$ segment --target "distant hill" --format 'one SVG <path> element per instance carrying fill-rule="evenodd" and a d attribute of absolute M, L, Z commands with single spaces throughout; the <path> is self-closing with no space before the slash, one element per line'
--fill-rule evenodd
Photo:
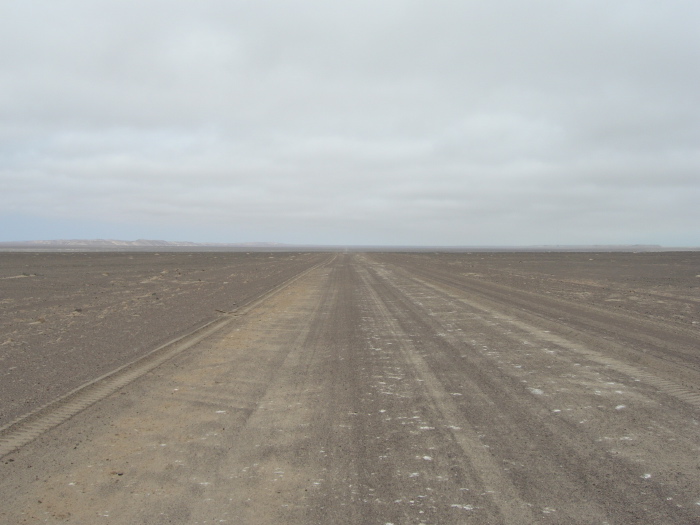
<path fill-rule="evenodd" d="M 666 247 L 659 245 L 542 245 L 518 246 L 405 246 L 354 245 L 350 246 L 338 245 L 298 245 L 268 242 L 218 243 L 200 243 L 188 241 L 172 241 L 139 239 L 134 241 L 107 239 L 62 239 L 60 240 L 43 240 L 0 242 L 0 251 L 157 251 L 331 251 L 370 252 L 386 251 L 403 252 L 576 252 L 648 252 L 671 251 L 699 251 L 699 247 Z"/>
<path fill-rule="evenodd" d="M 113 249 L 120 250 L 156 248 L 163 249 L 192 248 L 196 249 L 209 247 L 210 248 L 234 249 L 255 248 L 259 249 L 264 248 L 282 248 L 291 246 L 279 243 L 254 242 L 244 243 L 199 243 L 187 241 L 173 241 L 138 239 L 134 241 L 107 239 L 61 239 L 57 240 L 43 240 L 0 242 L 0 249 L 8 250 L 15 249 L 26 250 L 37 249 L 60 250 L 77 250 L 81 249 L 94 250 L 104 250 Z"/>

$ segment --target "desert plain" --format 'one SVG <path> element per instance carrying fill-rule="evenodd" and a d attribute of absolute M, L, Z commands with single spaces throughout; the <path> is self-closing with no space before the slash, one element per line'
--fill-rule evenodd
<path fill-rule="evenodd" d="M 541 252 L 406 253 L 73 253 L 0 253 L 0 447 L 0 523 L 378 523 L 579 524 L 700 523 L 700 252 L 593 253 Z M 82 404 L 70 404 L 89 388 L 100 387 L 124 369 L 133 371 L 127 380 Z"/>

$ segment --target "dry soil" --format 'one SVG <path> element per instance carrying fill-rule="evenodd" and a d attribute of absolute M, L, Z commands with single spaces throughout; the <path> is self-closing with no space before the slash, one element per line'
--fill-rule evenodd
<path fill-rule="evenodd" d="M 256 254 L 260 265 L 287 277 L 326 261 L 229 323 L 221 330 L 5 457 L 0 465 L 0 518 L 3 523 L 380 523 L 575 524 L 700 523 L 700 328 L 698 324 L 700 254 L 492 254 L 374 254 L 300 255 L 279 265 Z M 138 323 L 122 313 L 145 298 L 128 303 L 112 300 L 104 318 L 119 314 L 113 325 L 144 326 L 158 307 L 143 308 Z M 224 275 L 241 274 L 236 262 L 215 271 L 202 263 L 191 267 L 219 282 Z M 230 307 L 203 294 L 186 301 L 189 310 Z M 153 273 L 176 290 L 171 267 Z M 167 340 L 170 325 L 160 324 L 155 331 Z M 57 300 L 51 308 L 77 308 Z M 177 304 L 178 297 L 162 295 Z"/>

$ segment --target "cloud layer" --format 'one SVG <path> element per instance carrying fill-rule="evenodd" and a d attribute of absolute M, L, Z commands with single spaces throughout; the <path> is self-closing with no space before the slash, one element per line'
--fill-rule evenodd
<path fill-rule="evenodd" d="M 437 245 L 623 243 L 700 244 L 700 38 L 696 27 L 700 4 L 684 1 L 482 1 L 291 2 L 77 1 L 8 3 L 0 8 L 0 202 L 3 240 L 73 236 L 164 237 L 170 240 Z"/>

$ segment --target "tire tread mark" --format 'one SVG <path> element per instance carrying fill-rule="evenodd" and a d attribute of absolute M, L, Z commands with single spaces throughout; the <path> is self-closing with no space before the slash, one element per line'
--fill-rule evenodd
<path fill-rule="evenodd" d="M 399 336 L 403 331 L 375 290 L 376 286 L 372 283 L 369 274 L 363 270 L 361 276 L 364 285 L 373 303 L 377 315 L 385 326 L 393 333 L 406 362 L 413 367 L 437 410 L 449 425 L 461 427 L 459 431 L 449 430 L 452 437 L 481 476 L 483 483 L 491 493 L 492 499 L 501 513 L 505 523 L 529 524 L 535 522 L 531 509 L 520 497 L 515 487 L 508 478 L 502 475 L 498 466 L 484 448 L 477 435 L 472 431 L 463 417 L 459 408 L 425 361 L 413 347 L 408 338 Z"/>
<path fill-rule="evenodd" d="M 195 345 L 231 323 L 239 316 L 245 315 L 268 299 L 284 290 L 294 282 L 314 271 L 332 263 L 336 256 L 299 273 L 246 304 L 211 321 L 189 333 L 160 346 L 133 362 L 122 366 L 79 387 L 59 398 L 0 428 L 0 458 L 31 442 L 45 432 L 58 425 L 125 386 L 179 354 Z"/>
<path fill-rule="evenodd" d="M 424 279 L 413 277 L 412 279 L 431 289 L 447 294 L 455 299 L 487 314 L 498 317 L 526 332 L 541 339 L 576 352 L 591 360 L 610 367 L 629 376 L 644 380 L 664 393 L 689 404 L 696 408 L 700 408 L 700 394 L 683 387 L 677 383 L 645 371 L 640 367 L 634 366 L 604 355 L 585 346 L 574 342 L 567 338 L 542 330 L 531 324 L 514 318 L 495 309 L 465 298 L 457 296 L 444 286 L 429 282 Z"/>
<path fill-rule="evenodd" d="M 599 307 L 572 302 L 564 299 L 541 295 L 509 287 L 496 283 L 483 281 L 461 276 L 459 280 L 455 276 L 436 271 L 427 272 L 423 269 L 413 267 L 409 270 L 398 265 L 397 269 L 410 278 L 412 273 L 430 281 L 490 298 L 509 307 L 535 314 L 539 313 L 549 319 L 556 319 L 566 310 L 573 312 L 577 320 L 596 330 L 609 335 L 610 325 L 615 324 L 615 332 L 648 347 L 658 360 L 664 360 L 677 366 L 699 368 L 697 352 L 698 333 L 681 326 L 672 326 L 654 319 L 645 318 L 641 319 L 628 314 L 603 309 Z M 685 348 L 685 351 L 670 345 L 669 340 L 677 339 Z M 649 327 L 665 335 L 661 337 L 649 334 Z M 663 354 L 659 354 L 658 349 L 664 350 Z M 537 310 L 533 309 L 532 305 L 537 305 Z M 651 357 L 646 353 L 645 358 Z"/>

